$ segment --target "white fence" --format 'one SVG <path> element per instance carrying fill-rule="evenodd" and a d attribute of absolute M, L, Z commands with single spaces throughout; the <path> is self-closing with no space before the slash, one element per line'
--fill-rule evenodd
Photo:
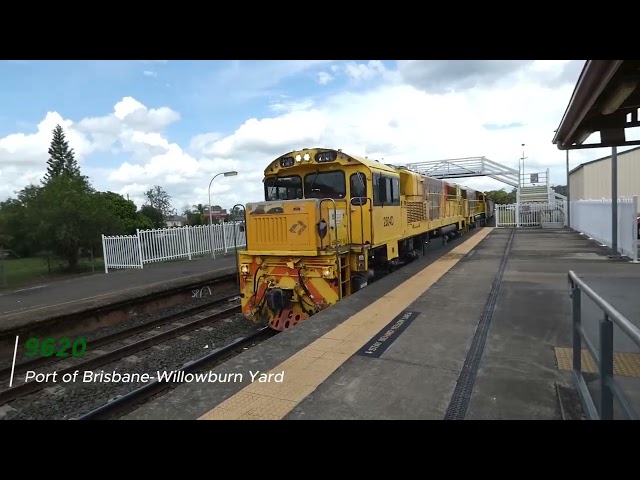
<path fill-rule="evenodd" d="M 147 230 L 138 230 L 136 235 L 126 236 L 102 236 L 103 254 L 106 274 L 109 269 L 136 268 L 143 268 L 144 264 L 182 258 L 186 258 L 190 260 L 194 257 L 209 254 L 213 252 L 226 252 L 237 247 L 242 247 L 246 246 L 245 233 L 239 228 L 244 222 L 224 222 L 220 224 L 182 227 Z"/>
<path fill-rule="evenodd" d="M 608 199 L 594 200 L 590 199 L 570 202 L 570 212 L 571 228 L 613 249 L 612 234 L 612 201 Z M 631 198 L 618 198 L 617 225 L 617 249 L 620 254 L 629 257 L 634 262 L 638 262 L 637 216 L 638 208 L 638 199 L 636 195 Z"/>
<path fill-rule="evenodd" d="M 542 203 L 500 204 L 495 205 L 496 227 L 528 227 L 541 226 L 542 223 L 557 223 L 565 226 L 565 202 L 559 202 L 552 203 Z"/>

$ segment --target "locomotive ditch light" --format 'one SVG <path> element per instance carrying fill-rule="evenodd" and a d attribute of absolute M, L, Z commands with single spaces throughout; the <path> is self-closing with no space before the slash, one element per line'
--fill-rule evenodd
<path fill-rule="evenodd" d="M 323 277 L 328 278 L 330 278 L 331 277 L 333 272 L 332 271 L 331 267 L 323 267 Z"/>
<path fill-rule="evenodd" d="M 242 274 L 248 274 L 249 272 L 249 265 L 245 264 L 242 264 L 240 268 Z"/>

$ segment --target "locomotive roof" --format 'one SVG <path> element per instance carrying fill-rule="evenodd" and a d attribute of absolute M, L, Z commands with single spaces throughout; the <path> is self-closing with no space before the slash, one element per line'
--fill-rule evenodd
<path fill-rule="evenodd" d="M 343 152 L 344 153 L 367 167 L 381 170 L 389 172 L 398 173 L 398 170 L 387 165 L 379 161 L 355 155 L 353 155 Z"/>
<path fill-rule="evenodd" d="M 422 177 L 433 178 L 449 185 L 458 185 L 463 189 L 472 191 L 476 190 L 454 182 L 444 179 L 439 179 L 405 168 L 401 165 L 392 165 L 386 164 L 379 160 L 367 158 L 357 155 L 353 155 L 339 149 L 320 147 L 313 148 L 307 148 L 298 150 L 294 150 L 281 155 L 269 165 L 271 166 L 281 158 L 295 153 L 299 153 L 310 150 L 321 151 L 327 151 L 329 150 L 341 153 L 350 157 L 363 165 L 372 169 L 375 169 L 392 173 L 398 173 L 402 172 Z M 265 176 L 269 174 L 269 167 L 267 167 L 264 172 Z"/>

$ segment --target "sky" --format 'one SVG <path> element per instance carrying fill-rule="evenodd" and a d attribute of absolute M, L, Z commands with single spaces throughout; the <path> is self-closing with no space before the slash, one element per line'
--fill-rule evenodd
<path fill-rule="evenodd" d="M 211 202 L 226 208 L 263 198 L 262 173 L 269 163 L 286 152 L 304 148 L 333 148 L 395 164 L 481 156 L 516 169 L 524 151 L 526 172 L 544 172 L 548 167 L 552 184 L 566 185 L 565 153 L 551 143 L 584 64 L 584 60 L 419 60 L 359 60 L 195 61 L 173 60 L 108 61 L 57 61 L 7 60 L 0 62 L 0 200 L 12 197 L 27 184 L 40 182 L 44 174 L 53 128 L 60 123 L 82 169 L 97 190 L 118 192 L 142 207 L 145 191 L 158 184 L 171 196 L 172 205 L 180 214 L 186 206 L 208 203 L 208 184 L 215 174 L 230 170 L 238 171 L 237 177 L 217 177 L 211 186 Z M 607 148 L 571 151 L 569 167 L 610 154 Z M 488 190 L 512 187 L 486 177 L 453 180 L 475 189 Z"/>

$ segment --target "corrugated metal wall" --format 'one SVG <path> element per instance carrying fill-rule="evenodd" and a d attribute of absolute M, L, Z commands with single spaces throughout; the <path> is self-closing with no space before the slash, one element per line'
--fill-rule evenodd
<path fill-rule="evenodd" d="M 570 201 L 584 199 L 584 167 L 570 174 Z"/>
<path fill-rule="evenodd" d="M 585 165 L 570 175 L 570 192 L 571 200 L 611 198 L 611 158 L 610 157 Z M 618 154 L 618 196 L 623 197 L 640 196 L 640 149 L 636 149 Z"/>

